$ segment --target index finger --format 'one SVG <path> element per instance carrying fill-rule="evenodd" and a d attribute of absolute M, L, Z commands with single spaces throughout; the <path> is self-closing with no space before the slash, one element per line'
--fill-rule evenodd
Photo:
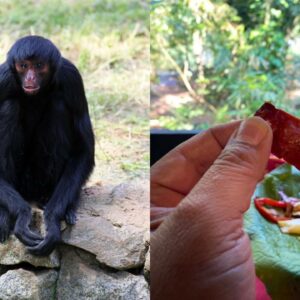
<path fill-rule="evenodd" d="M 219 155 L 231 136 L 240 125 L 241 121 L 235 121 L 229 123 L 216 126 L 201 133 L 181 144 L 171 151 L 155 164 L 151 167 L 151 182 L 155 187 L 151 192 L 151 202 L 157 205 L 162 201 L 166 201 L 166 199 L 157 199 L 157 195 L 161 194 L 154 191 L 159 187 L 170 190 L 181 195 L 187 195 L 188 193 L 199 180 Z"/>

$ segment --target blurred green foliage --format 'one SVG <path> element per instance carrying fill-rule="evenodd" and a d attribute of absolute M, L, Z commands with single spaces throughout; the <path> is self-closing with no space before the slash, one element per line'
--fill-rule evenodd
<path fill-rule="evenodd" d="M 151 57 L 153 69 L 152 79 L 160 70 L 174 70 L 174 61 L 196 93 L 204 101 L 194 100 L 211 118 L 210 125 L 251 115 L 264 101 L 270 101 L 288 111 L 292 110 L 285 100 L 286 76 L 286 65 L 288 50 L 288 40 L 299 32 L 299 24 L 300 0 L 248 0 L 244 1 L 234 0 L 180 0 L 176 1 L 153 1 L 151 13 Z M 185 113 L 178 116 L 178 109 L 172 111 L 170 116 L 161 116 L 160 125 L 172 129 L 182 129 L 182 126 L 196 128 L 202 125 L 191 122 L 190 117 L 186 110 L 194 110 L 194 104 L 185 104 Z M 210 109 L 209 105 L 214 106 L 215 110 Z M 208 126 L 204 121 L 204 127 Z"/>

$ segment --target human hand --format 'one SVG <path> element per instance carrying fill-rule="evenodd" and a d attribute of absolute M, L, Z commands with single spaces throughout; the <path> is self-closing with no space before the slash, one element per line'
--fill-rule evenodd
<path fill-rule="evenodd" d="M 163 219 L 164 221 L 151 237 L 151 294 L 154 300 L 164 299 L 255 299 L 255 274 L 249 239 L 243 230 L 243 214 L 249 207 L 251 197 L 258 181 L 262 179 L 270 152 L 272 140 L 272 132 L 270 126 L 260 118 L 253 117 L 243 122 L 235 122 L 215 127 L 196 136 L 173 150 L 151 168 L 151 178 L 152 225 L 156 228 Z"/>

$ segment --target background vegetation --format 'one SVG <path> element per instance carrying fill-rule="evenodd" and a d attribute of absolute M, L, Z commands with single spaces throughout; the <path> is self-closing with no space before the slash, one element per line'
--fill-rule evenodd
<path fill-rule="evenodd" d="M 153 101 L 151 114 L 154 126 L 172 129 L 184 129 L 205 128 L 213 124 L 252 115 L 265 101 L 270 101 L 282 108 L 299 115 L 299 95 L 300 79 L 299 64 L 300 44 L 299 40 L 300 16 L 300 0 L 179 0 L 177 1 L 152 1 L 151 26 L 152 96 Z M 172 107 L 172 100 L 167 103 L 170 107 L 162 109 L 160 104 L 161 98 L 161 86 L 170 84 L 170 80 L 165 81 L 166 73 L 173 78 L 173 84 L 177 81 L 181 91 L 186 91 L 191 99 L 183 102 L 178 101 Z"/>
<path fill-rule="evenodd" d="M 34 34 L 45 36 L 53 41 L 61 51 L 63 55 L 72 61 L 80 70 L 84 81 L 92 119 L 96 136 L 96 151 L 97 167 L 94 173 L 94 180 L 108 180 L 121 181 L 129 177 L 145 175 L 148 166 L 148 133 L 149 69 L 149 32 L 148 27 L 149 13 L 146 2 L 142 0 L 68 0 L 64 1 L 52 0 L 31 0 L 27 1 L 13 0 L 1 0 L 0 5 L 0 58 L 1 62 L 5 60 L 6 53 L 15 40 L 25 35 Z"/>

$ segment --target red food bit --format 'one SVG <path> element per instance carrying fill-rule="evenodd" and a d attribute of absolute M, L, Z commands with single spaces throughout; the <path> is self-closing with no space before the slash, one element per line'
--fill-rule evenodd
<path fill-rule="evenodd" d="M 272 153 L 279 158 L 283 158 L 287 162 L 291 164 L 300 169 L 300 119 L 297 118 L 279 109 L 276 109 L 276 107 L 270 103 L 265 103 L 255 114 L 255 116 L 259 116 L 270 123 L 273 131 L 273 136 Z"/>
<path fill-rule="evenodd" d="M 285 163 L 285 160 L 279 158 L 272 154 L 271 154 L 268 161 L 267 165 L 267 169 L 266 171 L 267 173 L 270 172 L 275 169 L 281 165 Z"/>
<path fill-rule="evenodd" d="M 263 216 L 269 221 L 275 223 L 276 223 L 281 220 L 288 220 L 292 219 L 290 217 L 280 216 L 275 215 L 269 211 L 267 210 L 265 206 L 268 206 L 278 208 L 287 209 L 287 208 L 292 205 L 288 203 L 283 201 L 279 201 L 268 198 L 262 197 L 264 198 L 256 198 L 254 199 L 254 203 L 256 208 L 260 213 Z"/>

